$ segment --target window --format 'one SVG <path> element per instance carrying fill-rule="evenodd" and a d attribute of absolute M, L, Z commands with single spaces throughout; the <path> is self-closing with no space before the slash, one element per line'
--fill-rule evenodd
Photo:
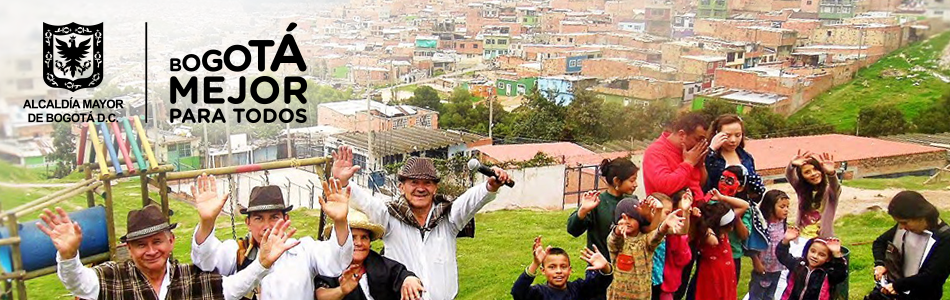
<path fill-rule="evenodd" d="M 576 67 L 577 65 L 576 66 L 577 61 L 575 60 L 571 60 L 569 63 L 569 67 Z"/>
<path fill-rule="evenodd" d="M 522 95 L 526 94 L 526 86 L 523 84 L 518 84 L 517 87 L 517 93 L 518 95 Z"/>
<path fill-rule="evenodd" d="M 474 49 L 478 49 L 478 44 L 473 44 L 472 47 Z"/>
<path fill-rule="evenodd" d="M 495 44 L 495 40 L 493 39 L 486 39 L 485 42 L 485 44 L 490 44 L 488 45 Z"/>
<path fill-rule="evenodd" d="M 499 39 L 498 41 L 497 39 L 497 44 L 502 45 L 506 45 L 508 41 L 507 40 Z"/>
<path fill-rule="evenodd" d="M 31 79 L 18 79 L 17 82 L 17 89 L 20 90 L 29 90 L 33 89 L 33 80 Z"/>
<path fill-rule="evenodd" d="M 431 127 L 432 125 L 432 115 L 426 115 L 418 118 L 418 125 L 422 127 Z"/>
<path fill-rule="evenodd" d="M 812 5 L 813 2 L 811 0 L 807 0 L 809 1 L 806 1 L 806 5 Z"/>
<path fill-rule="evenodd" d="M 497 87 L 500 89 L 504 89 L 505 87 L 505 83 L 500 81 L 497 83 Z"/>
<path fill-rule="evenodd" d="M 831 37 L 832 35 L 832 31 L 830 30 L 828 30 L 826 34 L 827 34 L 827 37 Z"/>
<path fill-rule="evenodd" d="M 465 44 L 459 44 L 460 49 L 465 49 Z"/>
<path fill-rule="evenodd" d="M 407 118 L 399 118 L 394 120 L 393 121 L 393 125 L 392 125 L 394 129 L 397 128 L 402 128 L 407 126 Z"/>
<path fill-rule="evenodd" d="M 569 38 L 569 43 L 574 43 L 574 38 Z"/>
<path fill-rule="evenodd" d="M 506 83 L 506 87 L 505 89 L 507 94 L 510 94 L 511 90 L 511 85 L 509 82 L 507 85 Z"/>
<path fill-rule="evenodd" d="M 744 53 L 737 53 L 737 58 L 740 59 L 744 58 Z"/>
<path fill-rule="evenodd" d="M 727 56 L 726 62 L 731 62 L 735 61 L 735 53 L 728 53 Z"/>
<path fill-rule="evenodd" d="M 521 22 L 527 23 L 528 21 L 528 19 L 527 18 L 523 18 L 523 21 Z"/>

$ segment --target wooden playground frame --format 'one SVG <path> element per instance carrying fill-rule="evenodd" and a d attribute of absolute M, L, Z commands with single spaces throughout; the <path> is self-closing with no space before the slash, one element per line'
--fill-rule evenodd
<path fill-rule="evenodd" d="M 112 122 L 80 124 L 80 131 L 77 164 L 85 175 L 83 180 L 75 184 L 12 209 L 0 211 L 1 225 L 9 229 L 9 237 L 0 239 L 0 246 L 11 246 L 12 271 L 1 270 L 0 278 L 3 282 L 0 297 L 8 297 L 15 289 L 18 300 L 28 299 L 25 281 L 57 272 L 56 265 L 27 272 L 23 267 L 23 254 L 20 245 L 22 241 L 18 231 L 18 220 L 35 212 L 85 193 L 88 209 L 97 205 L 94 191 L 100 187 L 104 189 L 103 205 L 105 209 L 109 249 L 107 253 L 100 253 L 80 259 L 83 265 L 96 264 L 117 259 L 117 244 L 112 187 L 114 181 L 135 177 L 140 178 L 143 207 L 152 204 L 148 189 L 149 183 L 159 188 L 160 203 L 163 213 L 169 215 L 168 180 L 193 179 L 203 174 L 212 175 L 230 175 L 276 169 L 314 166 L 314 171 L 321 180 L 326 180 L 332 165 L 332 157 L 317 157 L 302 159 L 289 159 L 264 163 L 175 172 L 173 165 L 159 164 L 152 150 L 138 115 Z M 87 140 L 92 140 L 90 158 L 86 161 Z M 320 228 L 324 226 L 324 218 L 321 210 Z M 127 169 L 122 169 L 123 162 Z"/>

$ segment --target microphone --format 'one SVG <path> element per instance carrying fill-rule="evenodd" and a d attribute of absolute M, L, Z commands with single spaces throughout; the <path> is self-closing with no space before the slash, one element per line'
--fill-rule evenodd
<path fill-rule="evenodd" d="M 490 168 L 482 165 L 477 159 L 473 158 L 468 161 L 467 165 L 469 169 L 473 171 L 477 171 L 482 174 L 489 177 L 494 177 L 497 181 L 497 174 Z M 516 183 L 510 179 L 504 184 L 509 187 L 513 187 Z"/>

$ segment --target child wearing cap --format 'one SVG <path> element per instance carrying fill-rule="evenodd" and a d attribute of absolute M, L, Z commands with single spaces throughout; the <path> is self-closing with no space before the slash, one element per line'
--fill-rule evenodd
<path fill-rule="evenodd" d="M 654 252 L 667 234 L 681 230 L 684 220 L 679 209 L 663 217 L 663 205 L 659 199 L 663 199 L 669 202 L 669 197 L 661 193 L 652 193 L 641 205 L 633 199 L 625 199 L 619 202 L 614 213 L 614 220 L 618 223 L 608 236 L 608 247 L 615 269 L 615 279 L 608 290 L 608 299 L 652 299 L 652 276 Z M 644 215 L 648 213 L 652 215 L 652 225 Z"/>

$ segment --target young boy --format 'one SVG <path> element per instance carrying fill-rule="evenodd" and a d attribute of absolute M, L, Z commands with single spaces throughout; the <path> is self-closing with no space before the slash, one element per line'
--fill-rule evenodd
<path fill-rule="evenodd" d="M 643 204 L 643 211 L 652 215 L 652 224 L 648 223 L 646 218 L 641 215 L 640 204 L 628 199 L 620 201 L 615 211 L 615 218 L 617 225 L 608 237 L 608 246 L 611 257 L 617 271 L 615 280 L 608 289 L 608 299 L 638 299 L 647 300 L 652 298 L 652 275 L 654 259 L 654 252 L 667 234 L 680 231 L 686 218 L 679 216 L 681 209 L 673 212 L 664 211 L 664 204 L 659 199 L 663 199 L 672 207 L 672 200 L 662 193 L 654 193 L 648 197 Z M 656 228 L 650 232 L 649 228 Z"/>
<path fill-rule="evenodd" d="M 586 278 L 568 282 L 571 272 L 570 256 L 561 248 L 543 247 L 540 236 L 535 239 L 533 250 L 534 259 L 531 264 L 519 277 L 512 288 L 511 293 L 514 300 L 533 300 L 538 299 L 553 300 L 588 299 L 596 295 L 604 294 L 613 279 L 613 269 L 611 265 L 595 246 L 593 250 L 586 248 L 582 250 L 581 258 L 589 264 L 588 270 Z M 531 285 L 540 266 L 548 284 Z"/>

